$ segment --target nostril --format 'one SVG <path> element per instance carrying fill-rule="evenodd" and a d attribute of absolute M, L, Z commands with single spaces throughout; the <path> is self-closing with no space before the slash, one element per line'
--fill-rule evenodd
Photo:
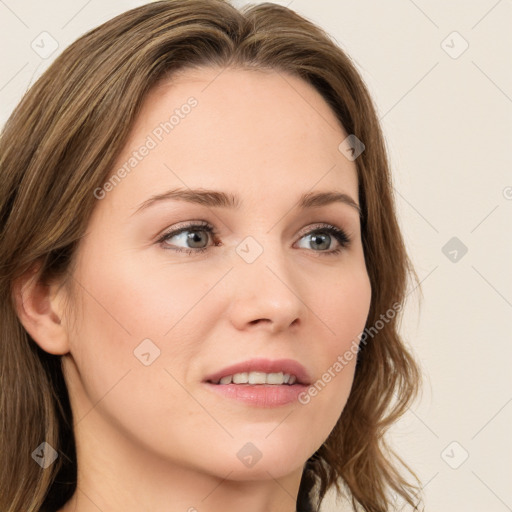
<path fill-rule="evenodd" d="M 259 322 L 270 322 L 270 320 L 268 319 L 257 319 L 255 320 L 254 320 L 248 323 L 252 324 L 250 325 L 255 324 Z"/>

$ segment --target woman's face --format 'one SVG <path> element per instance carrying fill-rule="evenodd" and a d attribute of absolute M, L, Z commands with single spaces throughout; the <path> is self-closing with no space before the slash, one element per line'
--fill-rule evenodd
<path fill-rule="evenodd" d="M 64 357 L 64 367 L 78 431 L 131 446 L 166 462 L 237 480 L 278 477 L 299 469 L 327 438 L 344 408 L 353 380 L 355 360 L 343 356 L 358 340 L 368 315 L 371 293 L 361 241 L 356 166 L 338 148 L 347 135 L 322 97 L 310 85 L 290 75 L 274 72 L 206 68 L 187 71 L 150 92 L 108 184 L 95 192 L 98 202 L 78 251 L 74 274 L 77 297 L 74 321 L 67 322 L 70 353 Z M 335 201 L 316 200 L 301 206 L 301 198 L 325 192 L 345 195 Z M 216 384 L 212 382 L 235 373 L 235 382 L 268 380 L 277 384 Z M 298 384 L 280 384 L 280 372 L 297 374 Z M 317 394 L 307 393 L 307 384 L 317 383 Z M 325 231 L 328 226 L 345 233 L 350 242 L 334 231 Z M 248 363 L 232 370 L 227 367 Z"/>

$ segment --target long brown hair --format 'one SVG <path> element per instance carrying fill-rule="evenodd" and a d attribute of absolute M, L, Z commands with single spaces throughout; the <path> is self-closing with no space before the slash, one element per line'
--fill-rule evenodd
<path fill-rule="evenodd" d="M 333 110 L 344 129 L 364 143 L 366 149 L 355 161 L 358 173 L 362 242 L 373 294 L 366 326 L 373 327 L 390 307 L 404 302 L 408 277 L 417 278 L 404 246 L 396 216 L 387 154 L 377 116 L 366 86 L 350 59 L 323 30 L 287 8 L 267 3 L 238 10 L 224 0 L 170 0 L 151 3 L 127 12 L 86 33 L 64 51 L 29 90 L 6 123 L 0 139 L 0 345 L 0 510 L 12 512 L 59 509 L 76 489 L 76 463 L 71 411 L 59 357 L 42 351 L 20 324 L 13 296 L 13 282 L 38 263 L 37 276 L 42 280 L 69 272 L 78 242 L 83 235 L 96 202 L 93 191 L 106 182 L 149 90 L 177 70 L 195 66 L 213 66 L 270 69 L 295 74 L 316 88 Z M 403 469 L 416 476 L 385 444 L 384 433 L 405 411 L 419 389 L 419 369 L 398 334 L 398 316 L 392 316 L 366 343 L 361 343 L 352 390 L 342 415 L 326 441 L 305 464 L 297 502 L 297 510 L 317 510 L 327 490 L 333 486 L 349 495 L 355 511 L 382 512 L 392 508 L 392 493 L 416 507 L 417 487 L 401 475 Z M 44 470 L 31 459 L 31 452 L 45 440 L 61 455 L 53 465 Z"/>

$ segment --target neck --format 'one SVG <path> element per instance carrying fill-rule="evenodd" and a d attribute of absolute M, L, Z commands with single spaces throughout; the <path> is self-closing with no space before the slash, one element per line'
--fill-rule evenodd
<path fill-rule="evenodd" d="M 171 460 L 151 451 L 106 423 L 99 415 L 92 411 L 86 421 L 77 425 L 75 429 L 75 438 L 78 464 L 77 487 L 75 494 L 59 512 L 95 512 L 99 510 L 113 512 L 138 512 L 145 509 L 154 512 L 182 511 L 187 512 L 224 512 L 228 510 L 243 510 L 247 512 L 294 512 L 303 468 L 296 468 L 293 472 L 278 478 L 273 477 L 270 471 L 251 472 L 250 479 L 233 479 L 237 472 L 229 471 L 224 474 L 211 473 L 186 460 Z"/>

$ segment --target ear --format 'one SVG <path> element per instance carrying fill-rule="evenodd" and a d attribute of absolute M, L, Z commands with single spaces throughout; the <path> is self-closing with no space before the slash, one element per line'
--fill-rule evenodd
<path fill-rule="evenodd" d="M 25 329 L 34 341 L 46 352 L 57 355 L 69 353 L 68 334 L 65 328 L 64 317 L 64 308 L 65 290 L 60 282 L 42 283 L 39 274 L 39 266 L 28 271 L 15 281 L 13 289 L 17 313 L 20 320 Z"/>

